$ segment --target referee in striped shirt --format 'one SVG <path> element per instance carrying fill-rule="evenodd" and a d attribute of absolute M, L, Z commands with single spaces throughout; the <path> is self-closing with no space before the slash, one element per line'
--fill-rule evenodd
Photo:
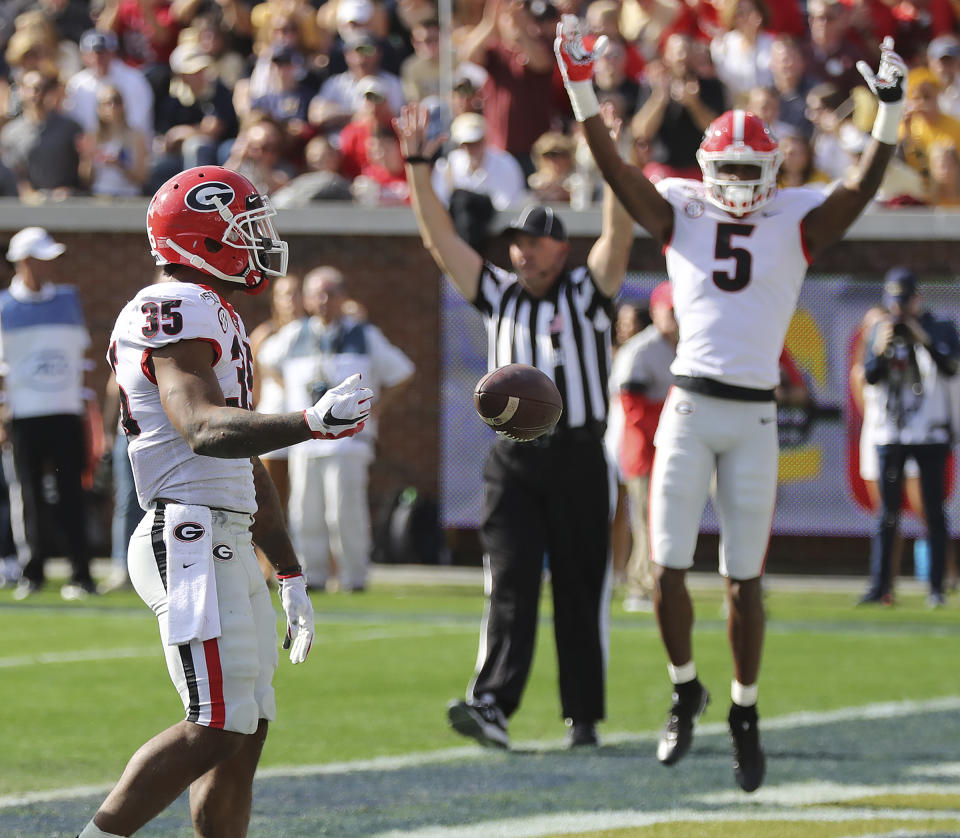
<path fill-rule="evenodd" d="M 520 705 L 533 657 L 544 557 L 550 565 L 562 710 L 571 746 L 597 745 L 596 723 L 605 716 L 605 645 L 609 582 L 610 474 L 602 441 L 606 413 L 613 297 L 621 286 L 633 239 L 633 221 L 605 186 L 602 234 L 589 253 L 586 266 L 567 268 L 568 242 L 562 222 L 549 207 L 529 206 L 509 228 L 512 273 L 488 263 L 456 233 L 450 217 L 431 187 L 429 159 L 441 141 L 426 142 L 426 109 L 409 105 L 395 123 L 404 154 L 413 207 L 424 244 L 456 289 L 481 313 L 487 326 L 489 370 L 514 362 L 533 364 L 553 378 L 563 398 L 564 410 L 555 432 L 528 444 L 497 439 L 484 468 L 484 500 L 480 536 L 483 548 L 488 601 L 481 631 L 477 669 L 464 701 L 451 702 L 447 712 L 453 729 L 488 746 L 508 748 L 507 720 Z"/>

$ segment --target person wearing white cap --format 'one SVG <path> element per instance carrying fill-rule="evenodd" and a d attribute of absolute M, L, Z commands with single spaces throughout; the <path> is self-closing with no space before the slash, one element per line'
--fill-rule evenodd
<path fill-rule="evenodd" d="M 20 600 L 40 590 L 45 582 L 44 565 L 52 547 L 43 532 L 44 475 L 54 474 L 57 485 L 57 521 L 72 568 L 71 581 L 60 590 L 64 599 L 78 599 L 96 591 L 89 570 L 90 559 L 81 477 L 85 462 L 83 377 L 85 352 L 90 343 L 77 290 L 73 286 L 51 284 L 52 264 L 67 249 L 41 227 L 25 227 L 11 238 L 5 257 L 17 267 L 10 287 L 0 293 L 0 366 L 3 370 L 3 388 L 8 421 L 6 429 L 13 453 L 13 473 L 7 475 L 10 488 L 11 521 L 23 575 L 13 596 Z"/>
<path fill-rule="evenodd" d="M 449 207 L 452 193 L 459 189 L 488 196 L 496 210 L 501 211 L 522 203 L 526 196 L 525 180 L 522 169 L 516 159 L 507 152 L 489 145 L 486 140 L 487 122 L 481 114 L 465 113 L 456 117 L 452 122 L 450 132 L 451 143 L 456 146 L 446 157 L 438 160 L 432 175 L 432 184 L 440 200 Z"/>

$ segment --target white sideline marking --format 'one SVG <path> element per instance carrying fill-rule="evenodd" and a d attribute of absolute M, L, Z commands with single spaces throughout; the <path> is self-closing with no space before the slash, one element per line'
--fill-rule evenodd
<path fill-rule="evenodd" d="M 960 778 L 960 762 L 949 762 L 936 764 L 915 766 L 910 768 L 906 773 L 925 777 L 956 777 Z"/>
<path fill-rule="evenodd" d="M 621 828 L 642 827 L 665 823 L 744 822 L 762 821 L 767 822 L 794 821 L 817 822 L 840 822 L 882 819 L 900 821 L 919 820 L 958 821 L 957 812 L 892 809 L 887 810 L 867 809 L 839 810 L 832 808 L 785 811 L 781 809 L 716 812 L 666 810 L 654 812 L 631 810 L 593 813 L 571 812 L 494 821 L 460 827 L 446 825 L 413 830 L 393 830 L 376 834 L 371 838 L 489 838 L 494 835 L 498 838 L 536 838 L 541 835 L 587 833 Z"/>
<path fill-rule="evenodd" d="M 431 764 L 503 755 L 502 751 L 487 750 L 471 745 L 462 747 L 360 760 L 309 765 L 279 766 L 257 769 L 256 778 L 298 777 L 369 771 L 392 771 Z M 763 727 L 777 729 L 806 726 L 846 719 L 885 718 L 960 708 L 960 697 L 946 697 L 919 701 L 886 702 L 817 713 L 805 712 L 763 720 Z M 31 792 L 0 796 L 0 810 L 28 803 L 50 802 L 105 793 L 112 786 L 79 786 L 67 789 Z M 659 737 L 659 732 L 605 734 L 602 740 L 608 744 L 652 741 Z M 560 744 L 559 740 L 518 742 L 514 746 L 525 751 L 555 749 Z M 700 733 L 727 732 L 726 723 L 697 726 Z M 530 835 L 542 833 L 509 832 L 502 835 Z M 486 832 L 483 838 L 501 833 Z M 635 813 L 646 817 L 653 813 Z M 742 800 L 744 795 L 738 794 L 737 799 Z M 957 813 L 948 815 L 957 819 Z M 418 833 L 397 833 L 413 835 Z"/>

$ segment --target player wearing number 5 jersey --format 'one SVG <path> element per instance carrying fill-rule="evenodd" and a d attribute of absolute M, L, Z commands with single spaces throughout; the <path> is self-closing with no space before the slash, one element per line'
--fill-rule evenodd
<path fill-rule="evenodd" d="M 226 298 L 239 289 L 255 292 L 286 271 L 287 247 L 273 225 L 274 210 L 245 177 L 217 166 L 189 168 L 160 187 L 148 208 L 147 233 L 162 276 L 123 307 L 110 338 L 108 357 L 120 390 L 121 415 L 139 501 L 147 511 L 129 543 L 129 575 L 138 594 L 157 615 L 168 671 L 183 701 L 186 717 L 142 745 L 80 838 L 132 835 L 189 788 L 191 814 L 196 835 L 246 835 L 250 815 L 253 776 L 275 707 L 272 682 L 278 656 L 274 610 L 253 549 L 255 543 L 276 567 L 292 663 L 302 663 L 310 649 L 314 631 L 313 613 L 300 568 L 288 536 L 276 491 L 257 455 L 314 438 L 341 438 L 362 430 L 372 395 L 353 375 L 304 411 L 269 416 L 251 411 L 252 363 L 245 327 Z"/>
<path fill-rule="evenodd" d="M 600 38 L 592 51 L 584 49 L 576 17 L 565 15 L 558 27 L 555 52 L 574 111 L 602 174 L 634 219 L 663 244 L 679 330 L 678 354 L 671 368 L 676 380 L 662 412 L 656 436 L 649 506 L 652 557 L 657 566 L 654 607 L 667 654 L 673 690 L 672 705 L 656 754 L 663 764 L 675 764 L 690 748 L 694 725 L 710 699 L 697 677 L 692 648 L 693 609 L 684 578 L 692 563 L 701 514 L 714 476 L 721 533 L 719 568 L 727 583 L 728 631 L 734 667 L 729 720 L 737 783 L 748 792 L 762 784 L 766 765 L 757 728 L 757 685 L 764 631 L 761 578 L 775 503 L 778 450 L 774 389 L 779 382 L 778 360 L 807 266 L 826 246 L 838 241 L 874 196 L 895 146 L 903 107 L 904 64 L 887 38 L 876 76 L 866 64 L 857 65 L 880 104 L 870 143 L 856 171 L 824 198 L 805 189 L 776 189 L 776 174 L 782 158 L 775 139 L 757 116 L 740 110 L 726 112 L 709 126 L 697 155 L 704 181 L 666 180 L 654 186 L 638 169 L 622 160 L 604 127 L 591 82 L 593 61 L 605 46 Z"/>

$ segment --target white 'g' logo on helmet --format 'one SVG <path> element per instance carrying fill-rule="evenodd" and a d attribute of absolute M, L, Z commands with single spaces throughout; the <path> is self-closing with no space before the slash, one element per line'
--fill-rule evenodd
<path fill-rule="evenodd" d="M 223 205 L 227 206 L 234 200 L 235 194 L 232 187 L 222 182 L 214 181 L 209 181 L 194 186 L 187 194 L 184 199 L 186 205 L 191 209 L 201 212 L 216 212 L 219 208 L 213 198 L 218 198 Z"/>

